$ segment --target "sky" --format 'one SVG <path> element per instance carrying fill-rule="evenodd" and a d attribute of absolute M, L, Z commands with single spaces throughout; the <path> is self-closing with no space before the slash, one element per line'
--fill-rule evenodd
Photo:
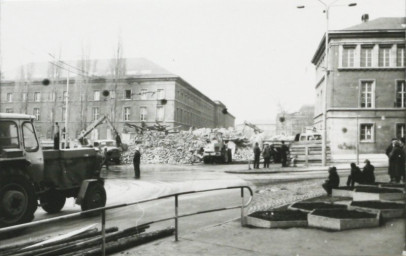
<path fill-rule="evenodd" d="M 173 73 L 178 75 L 212 99 L 222 101 L 236 118 L 236 124 L 241 123 L 245 120 L 258 123 L 274 121 L 277 113 L 282 110 L 289 112 L 297 111 L 303 104 L 314 104 L 315 69 L 311 62 L 314 53 L 326 29 L 326 22 L 322 4 L 317 0 L 31 0 L 0 0 L 1 8 L 0 28 L 1 58 L 2 68 L 6 70 L 26 63 L 52 60 L 48 53 L 55 54 L 60 53 L 63 60 L 81 59 L 83 48 L 93 58 L 113 58 L 119 37 L 123 46 L 124 58 L 143 57 L 152 61 Z M 361 14 L 369 13 L 370 20 L 382 17 L 397 17 L 406 16 L 405 0 L 338 0 L 330 10 L 329 30 L 341 29 L 361 23 Z M 358 3 L 356 7 L 347 7 L 352 2 Z M 297 9 L 297 5 L 305 5 L 305 9 Z M 322 0 L 329 4 L 333 1 Z"/>

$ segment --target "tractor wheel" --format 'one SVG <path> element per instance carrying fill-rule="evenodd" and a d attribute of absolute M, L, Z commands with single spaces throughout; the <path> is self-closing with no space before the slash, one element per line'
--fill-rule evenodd
<path fill-rule="evenodd" d="M 211 163 L 211 158 L 209 157 L 204 157 L 203 160 L 204 163 L 207 164 Z"/>
<path fill-rule="evenodd" d="M 101 207 L 104 207 L 106 203 L 106 192 L 103 185 L 99 183 L 91 183 L 93 184 L 89 184 L 89 186 L 86 192 L 86 194 L 81 205 L 82 212 L 83 211 L 84 211 Z M 96 213 L 88 213 L 84 215 L 86 216 L 96 216 L 100 214 L 99 212 L 94 212 Z"/>
<path fill-rule="evenodd" d="M 1 170 L 0 173 L 0 228 L 15 225 L 26 223 L 32 221 L 34 217 L 34 213 L 37 208 L 37 199 L 34 187 L 29 178 L 25 173 L 17 169 Z"/>
<path fill-rule="evenodd" d="M 40 200 L 41 206 L 46 212 L 52 214 L 52 213 L 56 213 L 58 212 L 64 207 L 66 200 L 65 196 L 59 191 L 55 190 L 50 190 L 40 196 Z"/>

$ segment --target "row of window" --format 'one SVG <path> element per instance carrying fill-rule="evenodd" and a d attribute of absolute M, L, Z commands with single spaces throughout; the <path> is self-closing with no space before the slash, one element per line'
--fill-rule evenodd
<path fill-rule="evenodd" d="M 375 140 L 375 125 L 372 123 L 362 123 L 364 124 L 360 124 L 360 142 L 374 142 Z M 405 124 L 403 123 L 397 123 L 395 129 L 395 133 L 397 138 L 401 138 L 405 137 Z"/>
<path fill-rule="evenodd" d="M 140 95 L 142 100 L 147 100 L 149 94 L 153 95 L 156 93 L 157 96 L 156 99 L 160 100 L 165 98 L 165 90 L 163 89 L 157 89 L 157 91 L 149 91 L 146 89 L 141 89 Z M 34 99 L 33 97 L 34 102 L 40 102 L 45 100 L 52 101 L 52 102 L 56 100 L 56 92 L 50 93 L 49 93 L 47 98 L 42 97 L 41 92 L 34 92 Z M 132 90 L 124 90 L 124 94 L 123 99 L 127 99 L 130 100 L 134 97 L 133 96 Z M 96 101 L 100 101 L 102 92 L 98 90 L 97 91 L 93 91 L 93 100 Z M 7 93 L 7 102 L 13 102 L 13 93 Z M 109 97 L 113 99 L 115 98 L 115 91 L 109 91 Z M 22 93 L 22 101 L 26 101 L 27 99 L 27 93 Z M 63 91 L 63 99 L 66 99 L 67 95 L 67 91 Z"/>
<path fill-rule="evenodd" d="M 374 108 L 375 106 L 375 82 L 373 81 L 361 81 L 360 96 L 360 107 L 363 108 Z M 397 107 L 402 108 L 406 107 L 406 90 L 405 81 L 397 81 L 396 83 L 395 94 L 395 100 L 394 107 Z"/>
<path fill-rule="evenodd" d="M 398 67 L 404 67 L 406 62 L 405 45 L 401 44 L 394 45 L 388 44 L 378 45 L 368 44 L 358 46 L 356 45 L 344 45 L 342 50 L 341 67 L 347 68 L 359 66 L 362 67 L 391 67 L 395 65 Z M 359 63 L 357 66 L 356 59 L 359 56 Z M 377 63 L 374 61 L 377 55 Z M 392 58 L 396 58 L 393 62 Z"/>
<path fill-rule="evenodd" d="M 177 108 L 176 111 L 176 121 L 190 125 L 203 126 L 210 126 L 213 122 L 213 121 L 209 119 L 204 117 L 205 116 L 195 114 L 191 112 L 185 110 L 181 108 Z"/>

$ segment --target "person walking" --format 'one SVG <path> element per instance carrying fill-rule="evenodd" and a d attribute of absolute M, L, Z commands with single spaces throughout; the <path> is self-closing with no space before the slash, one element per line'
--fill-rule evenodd
<path fill-rule="evenodd" d="M 405 137 L 402 137 L 401 140 L 402 147 L 405 157 L 405 167 L 403 171 L 401 173 L 401 177 L 403 182 L 406 183 L 406 148 Z"/>
<path fill-rule="evenodd" d="M 396 143 L 397 139 L 395 138 L 393 138 L 390 145 L 388 146 L 386 150 L 386 154 L 388 158 L 388 174 L 390 177 L 390 182 L 395 182 L 396 178 L 395 176 L 396 176 L 395 166 L 394 159 L 391 159 L 391 152 L 392 152 L 394 148 L 394 144 Z"/>
<path fill-rule="evenodd" d="M 282 167 L 287 167 L 287 156 L 289 152 L 289 148 L 286 146 L 284 141 L 281 141 L 282 145 L 281 146 L 281 159 Z"/>
<path fill-rule="evenodd" d="M 375 183 L 374 166 L 369 163 L 371 162 L 367 159 L 364 161 L 365 165 L 363 168 L 362 175 L 363 178 L 362 179 L 363 184 L 373 184 Z"/>
<path fill-rule="evenodd" d="M 347 179 L 347 186 L 354 187 L 354 184 L 355 182 L 361 184 L 363 183 L 362 174 L 361 170 L 360 169 L 355 163 L 352 163 L 350 164 L 351 168 L 351 172 Z"/>
<path fill-rule="evenodd" d="M 269 168 L 271 154 L 270 149 L 268 144 L 266 144 L 262 154 L 264 159 L 264 168 Z"/>
<path fill-rule="evenodd" d="M 57 150 L 59 149 L 60 143 L 60 139 L 59 126 L 57 122 L 55 123 L 55 127 L 54 127 L 56 132 L 54 134 L 54 149 Z"/>
<path fill-rule="evenodd" d="M 390 174 L 393 179 L 393 181 L 391 177 L 391 182 L 394 182 L 399 183 L 403 175 L 402 175 L 405 171 L 405 153 L 403 149 L 402 149 L 399 141 L 396 141 L 390 154 L 389 153 L 389 157 L 391 164 L 392 170 L 391 168 L 392 173 Z"/>
<path fill-rule="evenodd" d="M 108 155 L 107 148 L 104 148 L 103 155 L 103 162 L 102 160 L 101 169 L 104 166 L 106 166 L 106 169 L 109 170 L 108 158 L 109 160 Z"/>
<path fill-rule="evenodd" d="M 136 147 L 133 159 L 133 163 L 135 176 L 135 179 L 140 179 L 140 167 L 141 155 L 139 147 Z"/>
<path fill-rule="evenodd" d="M 322 186 L 325 190 L 327 193 L 327 195 L 331 196 L 333 187 L 334 188 L 338 188 L 340 179 L 337 173 L 336 167 L 332 166 L 334 167 L 330 167 L 328 171 L 329 173 L 328 179 L 322 184 Z"/>
<path fill-rule="evenodd" d="M 260 158 L 261 150 L 260 150 L 258 142 L 256 142 L 254 148 L 254 169 L 259 169 Z"/>

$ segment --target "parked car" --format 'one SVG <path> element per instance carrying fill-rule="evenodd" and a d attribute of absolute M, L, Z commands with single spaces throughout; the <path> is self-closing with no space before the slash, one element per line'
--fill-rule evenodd
<path fill-rule="evenodd" d="M 115 140 L 109 140 L 105 139 L 107 140 L 97 140 L 93 142 L 93 146 L 100 149 L 100 153 L 104 153 L 105 147 L 107 150 L 107 155 L 108 161 L 113 162 L 117 164 L 120 164 L 120 161 L 122 149 L 116 146 L 116 144 Z"/>

